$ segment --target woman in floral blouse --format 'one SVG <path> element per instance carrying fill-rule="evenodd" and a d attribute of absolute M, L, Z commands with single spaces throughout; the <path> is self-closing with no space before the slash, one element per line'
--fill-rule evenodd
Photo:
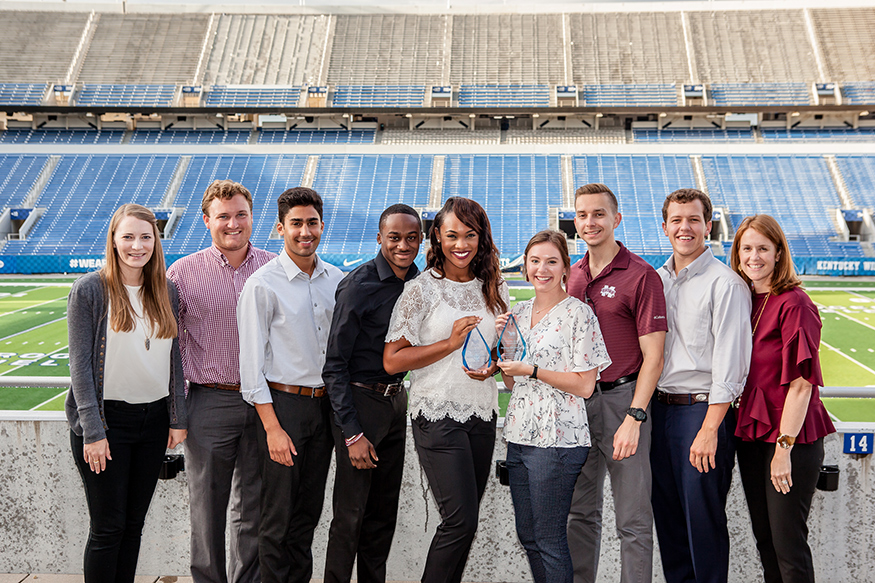
<path fill-rule="evenodd" d="M 564 286 L 570 267 L 570 260 L 564 235 L 556 231 L 546 230 L 535 235 L 528 244 L 525 252 L 524 273 L 535 289 L 535 298 L 517 304 L 511 311 L 528 349 L 521 361 L 499 361 L 505 385 L 514 390 L 506 412 L 504 437 L 508 444 L 507 463 L 518 536 L 527 553 L 535 582 L 569 583 L 573 582 L 573 569 L 566 536 L 566 525 L 575 483 L 589 451 L 590 439 L 584 400 L 592 394 L 599 372 L 611 364 L 595 314 L 587 305 L 566 293 Z M 496 319 L 496 329 L 500 333 L 510 314 L 505 314 Z"/>

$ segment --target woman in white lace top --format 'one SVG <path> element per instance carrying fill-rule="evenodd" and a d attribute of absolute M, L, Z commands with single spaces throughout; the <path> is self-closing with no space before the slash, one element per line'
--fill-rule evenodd
<path fill-rule="evenodd" d="M 497 249 L 493 242 L 488 218 L 483 208 L 471 199 L 451 197 L 436 215 L 430 236 L 431 244 L 427 259 L 428 269 L 407 284 L 394 309 L 386 339 L 383 368 L 391 374 L 411 369 L 410 411 L 416 450 L 443 518 L 431 543 L 422 579 L 424 583 L 441 582 L 458 583 L 461 579 L 478 522 L 479 506 L 489 475 L 496 433 L 497 404 L 496 364 L 480 370 L 465 370 L 462 359 L 462 347 L 469 332 L 477 328 L 491 351 L 496 343 L 495 316 L 506 311 L 509 304 L 508 289 L 500 274 Z M 475 331 L 471 337 L 480 340 Z"/>
<path fill-rule="evenodd" d="M 565 236 L 557 231 L 546 230 L 534 235 L 525 250 L 524 273 L 535 289 L 535 298 L 516 304 L 511 313 L 528 350 L 520 360 L 499 361 L 505 385 L 513 390 L 505 419 L 504 439 L 508 442 L 507 465 L 518 536 L 527 553 L 535 583 L 572 583 L 574 574 L 566 534 L 566 525 L 576 481 L 589 452 L 590 437 L 584 400 L 592 394 L 599 372 L 611 364 L 594 312 L 586 304 L 567 294 L 563 286 L 568 276 L 570 263 Z M 496 329 L 499 334 L 510 316 L 505 314 L 496 319 Z"/>

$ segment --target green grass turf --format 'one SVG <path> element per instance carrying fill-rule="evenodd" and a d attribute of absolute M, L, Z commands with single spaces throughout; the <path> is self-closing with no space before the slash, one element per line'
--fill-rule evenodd
<path fill-rule="evenodd" d="M 840 421 L 847 422 L 870 422 L 875 421 L 875 399 L 843 398 L 825 398 L 823 401 L 829 412 L 836 416 Z"/>
<path fill-rule="evenodd" d="M 28 410 L 54 397 L 63 391 L 63 389 L 55 388 L 33 387 L 0 387 L 0 410 Z M 57 409 L 48 409 L 51 410 L 63 410 L 63 398 L 58 398 L 50 404 L 55 404 L 55 401 L 59 401 L 61 406 Z M 47 410 L 41 407 L 40 410 Z"/>

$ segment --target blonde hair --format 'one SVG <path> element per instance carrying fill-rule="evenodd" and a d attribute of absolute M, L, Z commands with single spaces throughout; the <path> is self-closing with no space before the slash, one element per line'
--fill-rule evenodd
<path fill-rule="evenodd" d="M 124 204 L 117 209 L 111 219 L 107 235 L 106 254 L 106 265 L 99 271 L 110 309 L 109 323 L 115 332 L 130 332 L 135 328 L 134 312 L 122 280 L 119 256 L 114 246 L 114 235 L 120 222 L 127 216 L 150 223 L 153 231 L 154 245 L 152 256 L 143 268 L 143 285 L 139 293 L 143 304 L 144 318 L 151 322 L 152 329 L 156 338 L 175 338 L 178 334 L 178 325 L 172 309 L 167 286 L 165 262 L 155 216 L 148 208 L 135 204 Z"/>
<path fill-rule="evenodd" d="M 775 246 L 777 255 L 775 267 L 771 277 L 770 288 L 771 293 L 777 295 L 801 285 L 801 281 L 796 274 L 786 237 L 778 222 L 771 216 L 764 214 L 758 214 L 747 217 L 743 220 L 736 233 L 731 248 L 730 257 L 731 267 L 750 285 L 751 281 L 741 268 L 740 253 L 740 239 L 748 229 L 752 229 L 769 239 Z"/>

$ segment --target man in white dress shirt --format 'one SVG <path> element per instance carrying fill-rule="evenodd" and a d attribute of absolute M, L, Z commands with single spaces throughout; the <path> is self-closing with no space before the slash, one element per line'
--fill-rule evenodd
<path fill-rule="evenodd" d="M 729 540 L 725 507 L 734 464 L 733 437 L 736 419 L 730 404 L 741 395 L 749 369 L 751 346 L 751 291 L 741 278 L 713 255 L 705 240 L 711 228 L 711 203 L 706 194 L 694 189 L 679 189 L 668 196 L 663 207 L 664 229 L 674 253 L 658 271 L 664 285 L 668 325 L 663 369 L 652 405 L 652 434 L 651 457 L 653 485 L 652 504 L 666 583 L 719 583 L 728 581 Z"/>
<path fill-rule="evenodd" d="M 246 401 L 254 405 L 259 418 L 258 441 L 262 478 L 260 523 L 258 537 L 262 583 L 307 583 L 312 575 L 312 539 L 322 509 L 326 479 L 333 447 L 330 425 L 331 408 L 321 377 L 334 305 L 336 288 L 342 277 L 340 270 L 322 261 L 316 253 L 324 227 L 321 196 L 311 188 L 297 187 L 286 191 L 278 198 L 279 218 L 278 230 L 284 241 L 284 248 L 280 255 L 260 268 L 247 280 L 238 302 L 237 316 L 240 345 L 241 392 Z"/>

